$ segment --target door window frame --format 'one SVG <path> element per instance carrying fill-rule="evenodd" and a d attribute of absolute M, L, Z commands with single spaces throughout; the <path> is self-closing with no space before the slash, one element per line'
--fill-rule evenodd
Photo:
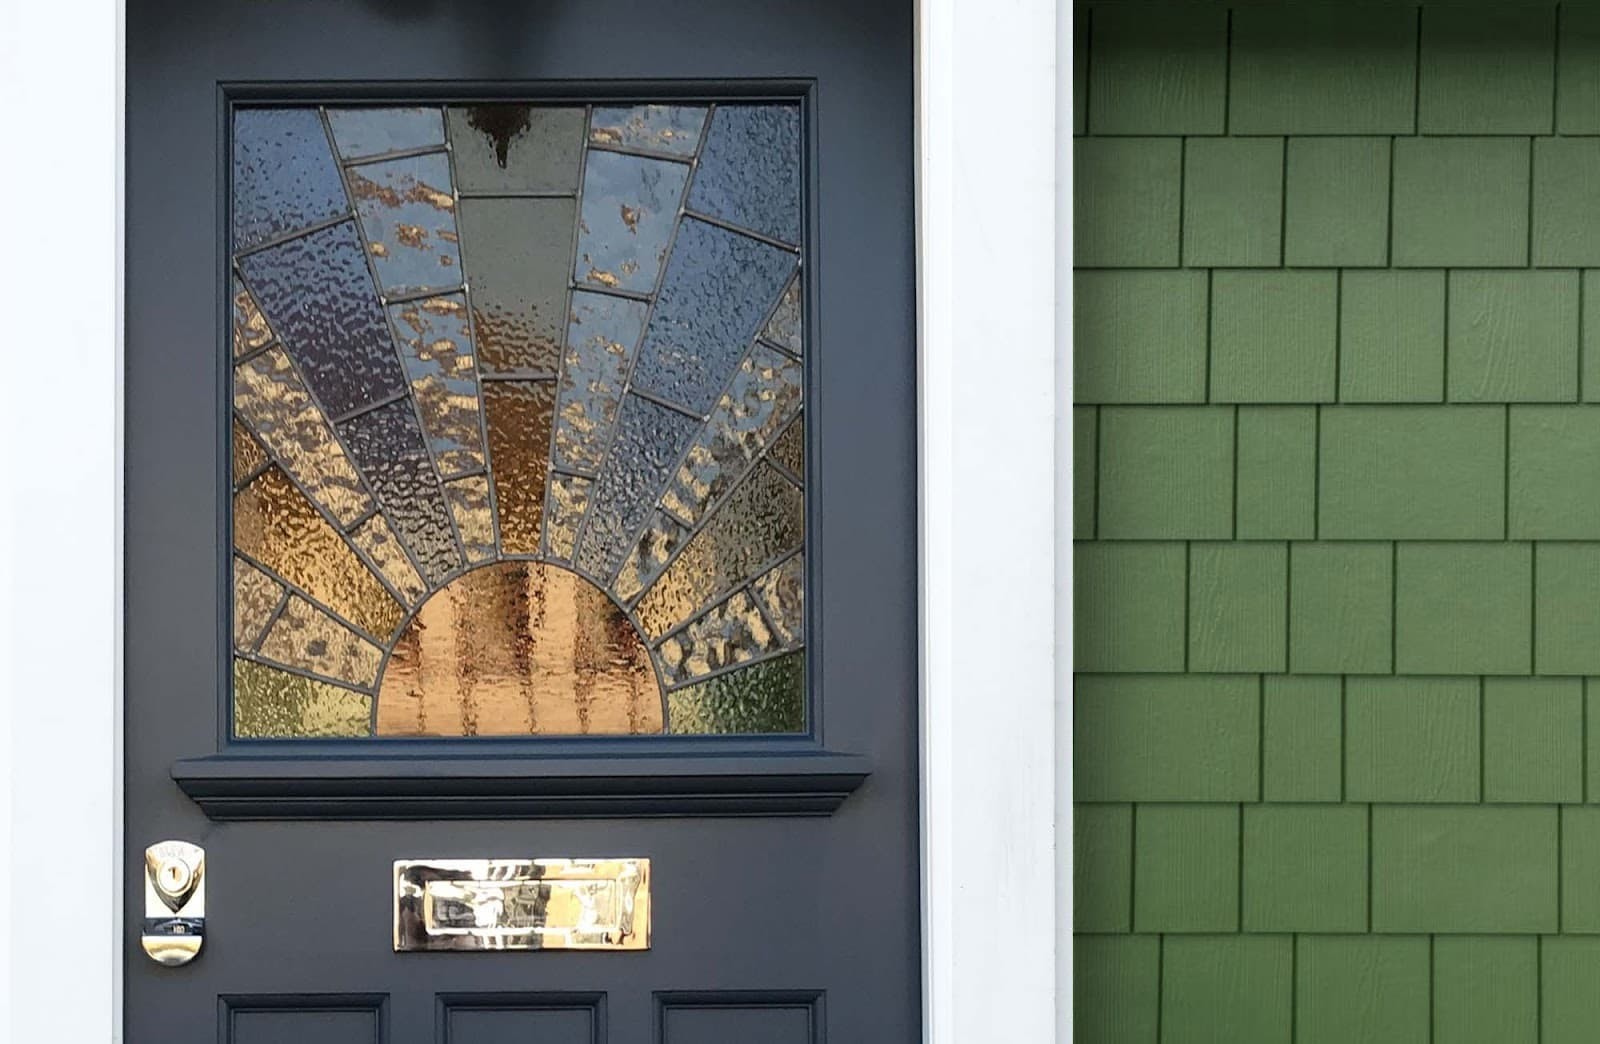
<path fill-rule="evenodd" d="M 1069 12 L 1046 0 L 997 8 L 980 0 L 916 0 L 922 725 L 921 766 L 925 1039 L 940 1043 L 980 1039 L 1043 1040 L 1068 1023 L 1070 1003 L 1069 715 L 1064 709 L 1070 567 L 1064 551 L 1066 467 L 1067 210 L 1070 84 Z M 0 703 L 0 830 L 11 842 L 0 864 L 0 894 L 24 896 L 41 865 L 49 869 L 52 896 L 0 905 L 0 1002 L 18 1039 L 120 1040 L 127 911 L 122 906 L 122 299 L 124 14 L 122 0 L 59 0 L 17 8 L 0 70 L 0 107 L 12 137 L 49 162 L 4 170 L 14 243 L 0 278 L 29 304 L 7 324 L 15 345 L 50 357 L 27 377 L 73 390 L 70 420 L 29 381 L 0 387 L 10 448 L 0 495 L 6 557 L 0 561 L 0 657 L 9 679 Z M 1037 932 L 996 931 L 995 910 L 1038 926 Z"/>

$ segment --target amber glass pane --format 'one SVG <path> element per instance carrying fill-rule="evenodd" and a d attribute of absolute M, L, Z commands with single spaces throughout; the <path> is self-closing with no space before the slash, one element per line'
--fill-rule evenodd
<path fill-rule="evenodd" d="M 777 658 L 750 665 L 671 692 L 668 697 L 668 731 L 675 734 L 748 734 L 798 732 L 805 729 L 805 674 L 803 653 L 792 653 Z"/>
<path fill-rule="evenodd" d="M 690 448 L 662 500 L 662 506 L 690 526 L 698 521 L 707 506 L 726 493 L 798 409 L 801 392 L 801 373 L 798 361 L 759 344 L 736 370 L 731 384 L 714 409 L 702 434 Z"/>
<path fill-rule="evenodd" d="M 782 643 L 747 592 L 741 590 L 662 642 L 658 649 L 664 680 L 669 684 L 678 684 L 742 662 L 749 661 L 778 648 Z"/>
<path fill-rule="evenodd" d="M 237 649 L 248 650 L 254 647 L 283 597 L 284 588 L 264 572 L 235 556 L 233 560 L 233 623 L 234 644 Z"/>
<path fill-rule="evenodd" d="M 347 524 L 371 509 L 371 501 L 355 469 L 281 348 L 274 348 L 236 367 L 234 386 L 234 406 L 250 427 L 262 437 L 277 459 L 310 495 L 342 524 Z"/>
<path fill-rule="evenodd" d="M 234 659 L 234 735 L 240 738 L 324 738 L 363 737 L 371 734 L 371 695 L 243 659 Z"/>
<path fill-rule="evenodd" d="M 554 389 L 554 382 L 492 381 L 484 384 L 484 399 L 496 503 L 503 551 L 513 554 L 535 554 L 540 551 Z"/>
<path fill-rule="evenodd" d="M 481 562 L 493 557 L 495 553 L 495 539 L 493 518 L 490 509 L 488 480 L 481 476 L 472 476 L 445 484 L 445 490 L 456 526 L 469 562 Z"/>
<path fill-rule="evenodd" d="M 789 478 L 798 483 L 804 483 L 805 449 L 804 445 L 805 427 L 802 421 L 798 419 L 787 427 L 774 444 L 771 453 L 772 460 L 786 471 Z"/>
<path fill-rule="evenodd" d="M 232 474 L 233 482 L 236 487 L 248 479 L 268 462 L 268 457 L 266 451 L 243 424 L 235 417 L 232 422 Z"/>
<path fill-rule="evenodd" d="M 382 649 L 362 638 L 330 615 L 298 596 L 291 596 L 260 645 L 259 656 L 276 663 L 305 670 L 334 680 L 370 687 L 375 683 L 383 655 Z"/>
<path fill-rule="evenodd" d="M 382 515 L 375 515 L 355 528 L 350 535 L 350 543 L 369 559 L 383 578 L 405 603 L 414 605 L 426 592 L 426 586 Z"/>
<path fill-rule="evenodd" d="M 398 626 L 404 611 L 328 521 L 319 514 L 279 468 L 271 467 L 234 497 L 234 538 L 237 549 L 302 589 L 343 618 L 376 637 L 385 638 Z"/>
<path fill-rule="evenodd" d="M 638 603 L 637 615 L 646 633 L 657 638 L 696 615 L 699 610 L 726 592 L 765 571 L 767 564 L 800 546 L 804 528 L 801 492 L 770 467 L 759 466 L 744 483 L 735 489 Z"/>
<path fill-rule="evenodd" d="M 543 563 L 509 562 L 470 571 L 431 596 L 402 634 L 384 674 L 379 694 L 378 729 L 381 735 L 438 736 L 633 733 L 660 732 L 663 723 L 660 692 L 644 646 L 625 615 L 605 593 L 571 571 Z"/>
<path fill-rule="evenodd" d="M 272 336 L 265 319 L 252 297 L 235 274 L 232 281 L 233 290 L 232 335 L 234 354 L 240 356 L 269 344 Z"/>
<path fill-rule="evenodd" d="M 440 476 L 447 478 L 484 468 L 480 420 L 479 391 L 465 298 L 457 293 L 389 306 L 389 313 L 398 335 L 411 389 Z"/>
<path fill-rule="evenodd" d="M 549 554 L 553 559 L 571 561 L 578 527 L 587 506 L 592 480 L 579 476 L 556 473 L 551 477 L 546 534 Z"/>

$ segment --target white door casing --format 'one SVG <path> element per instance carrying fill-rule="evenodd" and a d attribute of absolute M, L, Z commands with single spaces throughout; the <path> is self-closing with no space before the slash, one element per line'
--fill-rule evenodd
<path fill-rule="evenodd" d="M 987 1040 L 1044 1041 L 1067 1024 L 1071 957 L 1067 929 L 1069 763 L 1053 692 L 1064 698 L 1068 568 L 1065 531 L 1067 377 L 1055 358 L 1066 324 L 1066 147 L 1068 15 L 1046 0 L 919 0 L 918 128 L 923 637 L 923 879 L 925 1038 L 938 1044 Z M 5 286 L 7 366 L 0 376 L 0 505 L 0 835 L 8 842 L 0 866 L 0 1041 L 120 1042 L 123 930 L 121 845 L 121 449 L 123 10 L 120 0 L 6 4 L 0 32 L 0 112 L 12 147 L 0 169 L 0 196 L 8 207 L 0 286 Z"/>

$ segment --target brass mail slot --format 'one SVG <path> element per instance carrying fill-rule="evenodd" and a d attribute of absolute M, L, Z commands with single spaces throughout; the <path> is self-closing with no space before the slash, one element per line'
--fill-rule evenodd
<path fill-rule="evenodd" d="M 639 858 L 586 859 L 548 858 L 544 859 L 452 859 L 396 860 L 394 946 L 397 952 L 561 949 L 639 951 L 650 948 L 650 860 Z"/>

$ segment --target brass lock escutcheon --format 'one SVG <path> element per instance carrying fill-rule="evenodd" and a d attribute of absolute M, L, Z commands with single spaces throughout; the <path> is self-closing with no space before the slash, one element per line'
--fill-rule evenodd
<path fill-rule="evenodd" d="M 195 958 L 202 946 L 205 918 L 205 856 L 203 848 L 187 842 L 168 840 L 149 846 L 145 851 L 145 912 L 141 935 L 142 948 L 154 961 L 167 966 L 184 965 Z"/>

